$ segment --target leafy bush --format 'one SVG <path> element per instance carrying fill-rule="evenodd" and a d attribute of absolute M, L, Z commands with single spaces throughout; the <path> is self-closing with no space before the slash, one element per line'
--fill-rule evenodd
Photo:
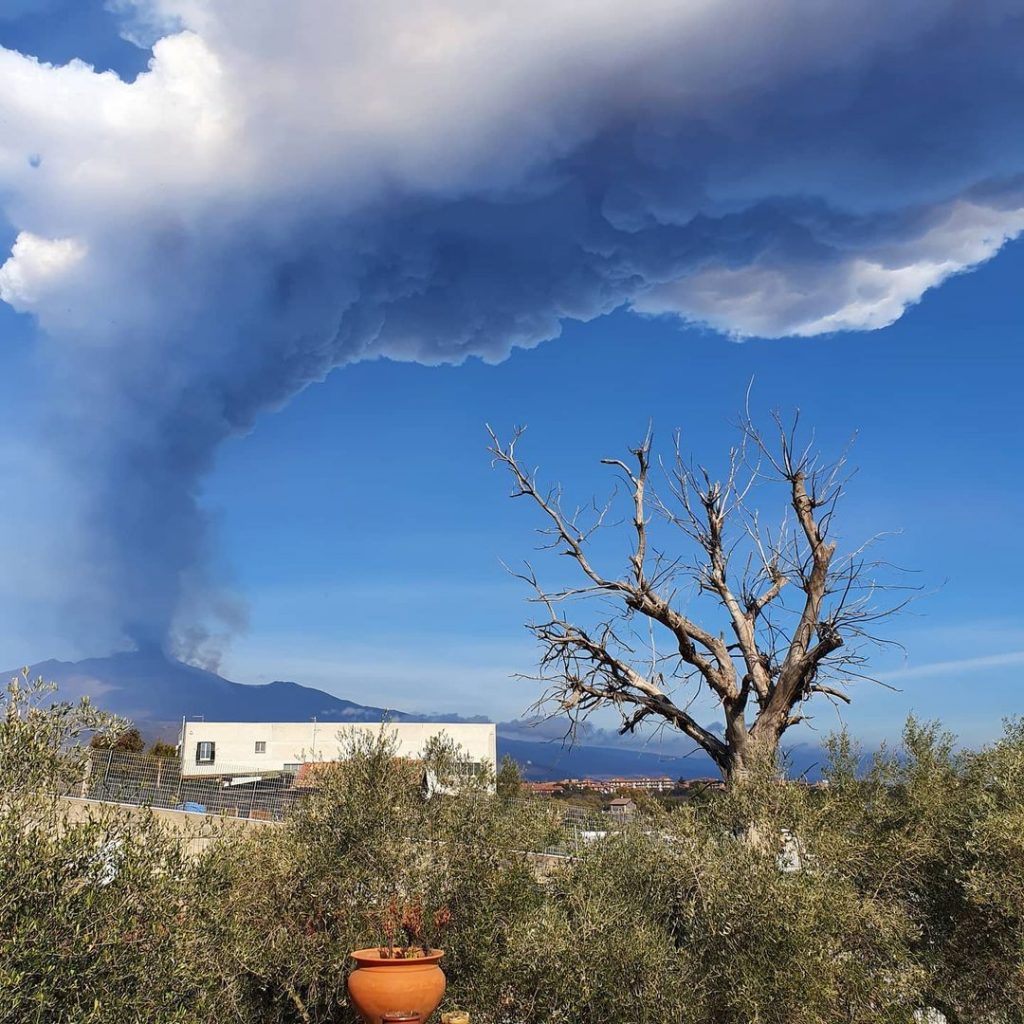
<path fill-rule="evenodd" d="M 20 677 L 13 678 L 0 694 L 0 794 L 5 801 L 15 795 L 52 795 L 65 791 L 79 779 L 88 752 L 79 743 L 86 733 L 102 737 L 120 731 L 124 725 L 119 720 L 100 711 L 86 697 L 77 704 L 54 701 L 56 687 L 39 679 L 31 680 L 26 669 Z"/>
<path fill-rule="evenodd" d="M 24 682 L 8 694 L 0 734 L 0 1021 L 237 1021 L 265 1024 L 322 1024 L 355 1020 L 344 989 L 352 949 L 388 942 L 387 908 L 421 905 L 428 934 L 436 911 L 451 918 L 443 937 L 449 1006 L 464 1006 L 482 1024 L 661 1024 L 669 1020 L 686 1024 L 908 1024 L 927 1007 L 939 1008 L 951 1022 L 1024 1022 L 1024 724 L 1009 722 L 1002 740 L 980 751 L 961 751 L 938 727 L 909 720 L 900 749 L 880 752 L 862 773 L 859 753 L 844 736 L 832 740 L 827 789 L 780 782 L 767 769 L 702 802 L 663 808 L 648 801 L 631 823 L 561 859 L 530 852 L 568 845 L 559 819 L 565 804 L 522 799 L 516 768 L 505 764 L 496 779 L 462 775 L 452 746 L 433 743 L 420 764 L 399 759 L 386 727 L 374 738 L 342 738 L 346 760 L 323 766 L 288 824 L 223 831 L 203 852 L 191 853 L 150 814 L 91 813 L 64 799 L 82 765 L 73 739 L 107 723 L 88 705 L 48 705 Z"/>
<path fill-rule="evenodd" d="M 0 977 L 0 1017 L 2 1021 L 48 1024 L 117 1024 L 147 1020 L 174 1022 L 207 1021 L 219 994 L 205 966 L 209 952 L 194 924 L 205 903 L 194 862 L 187 856 L 179 835 L 170 835 L 146 812 L 105 811 L 66 801 L 63 795 L 74 787 L 84 765 L 82 751 L 71 742 L 90 730 L 120 728 L 120 722 L 98 713 L 90 704 L 48 703 L 53 689 L 26 679 L 16 681 L 7 689 L 0 726 Z"/>

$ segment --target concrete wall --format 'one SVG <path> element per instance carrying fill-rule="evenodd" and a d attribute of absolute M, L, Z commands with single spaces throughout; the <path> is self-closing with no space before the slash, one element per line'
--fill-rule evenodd
<path fill-rule="evenodd" d="M 344 741 L 339 735 L 355 733 L 376 737 L 382 727 L 380 723 L 240 723 L 196 721 L 185 723 L 182 739 L 182 775 L 240 775 L 281 771 L 285 765 L 322 760 L 337 760 Z M 496 764 L 496 726 L 491 724 L 390 723 L 383 727 L 396 738 L 399 757 L 419 758 L 430 737 L 444 735 L 464 749 L 466 762 Z M 214 742 L 214 760 L 212 764 L 197 764 L 197 745 L 201 742 Z M 265 753 L 256 753 L 257 742 L 265 743 Z"/>
<path fill-rule="evenodd" d="M 103 821 L 112 813 L 134 818 L 150 814 L 161 823 L 177 833 L 187 852 L 194 857 L 200 855 L 212 841 L 234 831 L 255 828 L 278 827 L 278 823 L 254 819 L 236 818 L 207 814 L 196 814 L 161 808 L 144 808 L 139 806 L 68 797 L 64 799 L 68 822 Z"/>

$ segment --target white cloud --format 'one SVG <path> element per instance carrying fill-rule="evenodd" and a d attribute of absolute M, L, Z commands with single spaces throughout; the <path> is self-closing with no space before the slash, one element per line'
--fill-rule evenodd
<path fill-rule="evenodd" d="M 63 278 L 79 264 L 86 254 L 85 246 L 73 238 L 46 239 L 27 232 L 20 232 L 14 244 L 10 256 L 0 268 L 0 298 L 17 310 L 25 312 L 38 307 L 45 301 L 48 291 L 60 288 Z"/>
<path fill-rule="evenodd" d="M 633 302 L 636 311 L 654 314 L 673 314 L 705 323 L 736 336 L 813 336 L 836 331 L 873 330 L 891 325 L 930 288 L 991 258 L 1004 244 L 1024 231 L 1024 206 L 1000 210 L 957 199 L 934 212 L 938 222 L 917 236 L 857 253 L 833 263 L 820 264 L 774 261 L 771 256 L 741 267 L 711 266 L 668 284 L 656 286 Z"/>
<path fill-rule="evenodd" d="M 958 676 L 962 682 L 967 683 L 971 675 L 989 669 L 1024 665 L 1024 651 L 1012 651 L 995 654 L 927 663 L 884 673 L 881 677 L 883 681 L 895 683 L 910 680 Z"/>

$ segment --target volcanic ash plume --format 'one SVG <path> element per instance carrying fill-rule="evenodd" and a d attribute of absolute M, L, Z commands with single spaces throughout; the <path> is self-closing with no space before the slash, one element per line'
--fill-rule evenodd
<path fill-rule="evenodd" d="M 378 355 L 430 364 L 493 359 L 557 336 L 565 318 L 587 320 L 619 306 L 708 324 L 735 337 L 802 335 L 883 327 L 949 275 L 980 263 L 1024 229 L 1024 4 L 1017 0 L 699 2 L 582 0 L 379 0 L 372 4 L 311 0 L 118 0 L 125 34 L 153 51 L 149 70 L 130 83 L 77 62 L 57 68 L 0 49 L 0 205 L 16 241 L 0 271 L 0 298 L 37 319 L 48 371 L 45 425 L 28 444 L 45 462 L 53 529 L 32 532 L 41 573 L 59 550 L 59 589 L 83 635 L 161 644 L 218 604 L 207 574 L 210 539 L 195 498 L 218 444 L 338 365 Z"/>

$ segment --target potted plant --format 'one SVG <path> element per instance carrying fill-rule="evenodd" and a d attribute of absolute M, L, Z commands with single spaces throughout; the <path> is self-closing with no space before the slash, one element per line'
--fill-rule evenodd
<path fill-rule="evenodd" d="M 442 1001 L 447 981 L 439 964 L 445 952 L 435 945 L 450 920 L 449 908 L 442 906 L 427 916 L 421 898 L 402 904 L 393 898 L 377 923 L 383 939 L 378 945 L 353 951 L 351 955 L 357 964 L 347 981 L 349 995 L 357 1011 L 367 1024 L 381 1024 L 384 1014 L 390 1011 L 415 1011 L 424 1023 Z M 432 928 L 427 927 L 428 917 Z"/>

